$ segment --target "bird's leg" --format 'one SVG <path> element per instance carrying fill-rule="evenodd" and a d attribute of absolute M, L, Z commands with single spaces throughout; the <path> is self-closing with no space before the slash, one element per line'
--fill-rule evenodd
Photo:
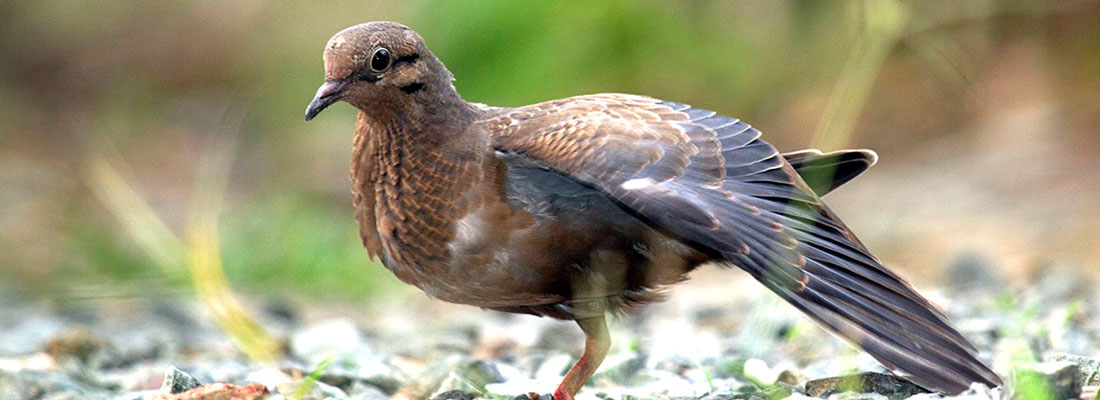
<path fill-rule="evenodd" d="M 604 316 L 593 318 L 576 320 L 586 337 L 584 352 L 580 358 L 570 369 L 556 390 L 553 395 L 554 400 L 573 400 L 574 396 L 594 373 L 602 362 L 608 351 L 610 344 L 610 339 Z"/>

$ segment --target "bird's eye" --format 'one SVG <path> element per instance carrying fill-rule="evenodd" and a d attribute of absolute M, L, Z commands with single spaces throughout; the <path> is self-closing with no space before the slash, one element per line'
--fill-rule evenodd
<path fill-rule="evenodd" d="M 385 48 L 377 48 L 372 55 L 369 66 L 374 72 L 381 72 L 390 66 L 391 60 L 390 52 Z"/>

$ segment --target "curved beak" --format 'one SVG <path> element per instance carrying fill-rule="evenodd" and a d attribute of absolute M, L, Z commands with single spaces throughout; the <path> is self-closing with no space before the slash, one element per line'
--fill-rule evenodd
<path fill-rule="evenodd" d="M 315 96 L 309 104 L 305 114 L 305 120 L 309 121 L 326 108 L 342 98 L 343 93 L 347 85 L 346 81 L 341 80 L 339 81 L 325 81 L 318 89 Z"/>

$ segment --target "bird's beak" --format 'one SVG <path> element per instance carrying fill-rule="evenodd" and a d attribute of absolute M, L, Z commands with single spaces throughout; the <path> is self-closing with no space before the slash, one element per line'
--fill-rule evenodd
<path fill-rule="evenodd" d="M 337 81 L 331 80 L 327 80 L 318 89 L 315 96 L 309 104 L 305 114 L 305 120 L 309 121 L 326 108 L 339 100 L 340 100 L 347 85 L 347 81 L 341 80 Z"/>

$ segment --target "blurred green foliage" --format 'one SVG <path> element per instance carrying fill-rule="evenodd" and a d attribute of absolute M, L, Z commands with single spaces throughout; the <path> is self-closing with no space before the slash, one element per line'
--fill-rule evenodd
<path fill-rule="evenodd" d="M 1022 43 L 1038 50 L 1061 79 L 1051 82 L 1083 105 L 1099 96 L 1083 89 L 1100 81 L 1100 28 L 1095 1 L 1060 2 L 1010 0 L 895 2 L 900 11 L 885 41 L 875 44 L 880 59 L 862 63 L 861 43 L 880 39 L 868 1 L 694 1 L 520 2 L 516 1 L 376 2 L 213 2 L 209 1 L 80 3 L 53 0 L 0 2 L 0 120 L 0 236 L 0 274 L 30 292 L 49 293 L 63 299 L 157 296 L 187 290 L 185 272 L 150 268 L 157 263 L 96 194 L 95 181 L 87 179 L 88 158 L 103 153 L 169 229 L 183 235 L 197 172 L 211 143 L 228 136 L 238 141 L 218 222 L 226 274 L 233 286 L 252 293 L 326 299 L 360 299 L 407 289 L 361 250 L 348 193 L 347 172 L 354 110 L 342 104 L 307 126 L 302 121 L 303 109 L 322 79 L 321 48 L 330 35 L 349 25 L 374 20 L 397 20 L 415 28 L 457 77 L 456 86 L 469 101 L 515 106 L 566 96 L 600 92 L 636 93 L 694 104 L 754 122 L 780 147 L 864 145 L 900 148 L 959 127 L 975 110 L 965 108 L 967 85 L 998 61 L 1000 50 Z M 814 132 L 837 130 L 840 140 L 814 139 Z"/>

